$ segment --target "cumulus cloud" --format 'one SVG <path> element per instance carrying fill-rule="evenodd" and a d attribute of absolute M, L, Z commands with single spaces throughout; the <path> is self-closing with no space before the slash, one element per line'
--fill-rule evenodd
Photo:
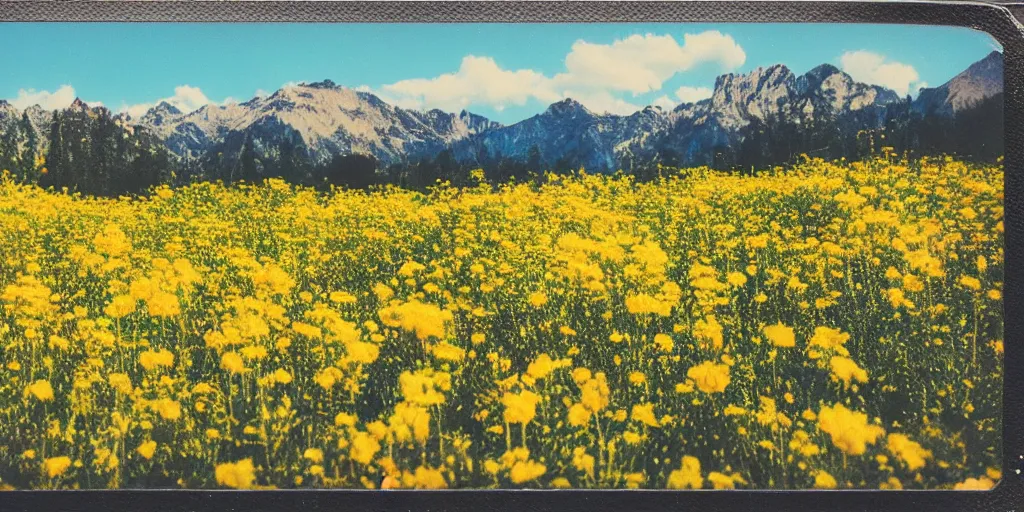
<path fill-rule="evenodd" d="M 711 97 L 713 93 L 712 89 L 705 87 L 697 87 L 683 86 L 676 90 L 676 97 L 683 103 L 694 103 Z"/>
<path fill-rule="evenodd" d="M 457 71 L 430 78 L 415 78 L 381 86 L 377 92 L 386 100 L 407 108 L 458 110 L 474 105 L 487 105 L 499 111 L 509 106 L 522 105 L 532 99 L 548 104 L 571 96 L 596 112 L 629 113 L 638 109 L 636 105 L 617 94 L 642 94 L 660 90 L 664 82 L 676 74 L 703 63 L 716 62 L 725 70 L 738 68 L 746 61 L 745 51 L 730 36 L 716 31 L 708 31 L 698 34 L 685 34 L 681 43 L 671 35 L 635 35 L 606 44 L 591 43 L 581 40 L 574 43 L 565 59 L 565 71 L 551 76 L 531 69 L 505 70 L 491 57 L 466 55 Z"/>
<path fill-rule="evenodd" d="M 453 111 L 467 107 L 471 104 L 486 104 L 498 109 L 511 105 L 522 105 L 532 97 L 548 101 L 556 101 L 560 98 L 552 92 L 549 79 L 542 74 L 528 69 L 511 71 L 503 69 L 491 58 L 470 55 L 463 58 L 458 71 L 431 78 L 408 79 L 381 87 L 383 94 L 404 108 L 439 108 Z"/>
<path fill-rule="evenodd" d="M 24 109 L 31 106 L 38 105 L 47 110 L 63 109 L 67 107 L 73 102 L 76 97 L 75 89 L 69 85 L 62 85 L 53 92 L 47 91 L 37 91 L 33 89 L 20 89 L 16 98 L 9 100 L 10 104 L 19 109 Z"/>
<path fill-rule="evenodd" d="M 122 105 L 120 111 L 128 114 L 133 117 L 138 117 L 144 115 L 148 110 L 161 103 L 165 102 L 184 112 L 191 112 L 207 104 L 212 103 L 206 95 L 202 92 L 200 88 L 187 85 L 182 85 L 175 88 L 173 96 L 162 98 L 150 103 L 142 103 L 131 105 Z"/>
<path fill-rule="evenodd" d="M 593 112 L 623 115 L 631 114 L 639 110 L 643 107 L 620 98 L 607 91 L 565 91 L 565 97 L 574 99 Z"/>
<path fill-rule="evenodd" d="M 630 92 L 636 94 L 660 90 L 664 81 L 681 71 L 685 71 L 703 62 L 718 62 L 723 69 L 733 69 L 742 65 L 746 58 L 745 52 L 731 37 L 716 31 L 709 31 L 698 34 L 684 34 L 682 46 L 672 35 L 634 35 L 607 45 L 576 41 L 565 60 L 567 71 L 554 77 L 557 84 L 581 86 Z"/>
<path fill-rule="evenodd" d="M 165 102 L 186 113 L 194 111 L 208 104 L 227 104 L 236 102 L 238 101 L 230 97 L 219 103 L 213 101 L 205 95 L 199 87 L 190 86 L 186 84 L 175 87 L 174 91 L 174 95 L 159 99 L 151 103 L 142 103 L 131 105 L 122 105 L 120 111 L 128 114 L 133 117 L 138 117 L 144 115 L 148 110 L 161 103 Z"/>
<path fill-rule="evenodd" d="M 878 85 L 891 89 L 901 96 L 906 96 L 910 91 L 916 92 L 924 82 L 919 82 L 919 75 L 915 68 L 906 64 L 890 60 L 882 55 L 867 51 L 860 50 L 847 52 L 840 57 L 841 68 L 854 79 L 861 82 Z"/>
<path fill-rule="evenodd" d="M 660 107 L 665 110 L 671 110 L 675 108 L 679 103 L 675 100 L 674 100 L 667 95 L 662 95 L 654 100 L 651 105 L 655 106 Z"/>

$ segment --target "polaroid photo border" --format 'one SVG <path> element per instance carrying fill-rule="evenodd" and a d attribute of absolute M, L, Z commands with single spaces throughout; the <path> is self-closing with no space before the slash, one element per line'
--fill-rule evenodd
<path fill-rule="evenodd" d="M 1013 471 L 1024 466 L 1024 358 L 1021 315 L 1014 315 L 1024 304 L 1020 261 L 1024 261 L 1022 201 L 1024 150 L 1024 83 L 1024 40 L 1021 26 L 1006 8 L 992 4 L 959 2 L 208 2 L 0 2 L 0 22 L 16 21 L 145 22 L 394 22 L 595 23 L 618 22 L 742 22 L 873 23 L 947 25 L 971 28 L 986 32 L 1003 44 L 1005 68 L 1005 160 L 1005 283 L 1004 288 L 1005 374 L 1003 398 L 1003 479 L 993 490 L 981 492 L 844 490 L 840 491 L 775 491 L 567 490 L 537 491 L 495 490 L 403 491 L 393 492 L 352 490 L 226 491 L 202 490 L 26 491 L 0 493 L 0 510 L 277 510 L 302 507 L 311 510 L 695 510 L 901 510 L 916 509 L 1016 511 L 1024 504 L 1024 480 Z"/>

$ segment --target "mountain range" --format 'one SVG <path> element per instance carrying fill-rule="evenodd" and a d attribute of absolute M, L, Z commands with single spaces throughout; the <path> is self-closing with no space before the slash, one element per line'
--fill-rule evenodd
<path fill-rule="evenodd" d="M 907 102 L 890 89 L 855 81 L 850 75 L 826 63 L 798 76 L 780 63 L 743 74 L 723 74 L 716 79 L 711 97 L 694 103 L 684 103 L 668 110 L 653 105 L 629 115 L 597 114 L 571 98 L 552 104 L 544 112 L 507 126 L 469 112 L 417 111 L 391 105 L 372 93 L 342 87 L 329 80 L 286 86 L 267 96 L 237 104 L 205 106 L 186 113 L 163 101 L 136 119 L 124 113 L 114 115 L 102 107 L 90 108 L 78 99 L 68 109 L 110 116 L 116 125 L 131 133 L 142 131 L 156 137 L 179 162 L 210 162 L 213 156 L 239 159 L 246 149 L 262 160 L 279 157 L 284 144 L 297 148 L 313 163 L 324 164 L 337 155 L 360 154 L 373 156 L 381 168 L 434 157 L 447 150 L 457 162 L 480 163 L 509 159 L 523 161 L 532 158 L 547 167 L 564 163 L 601 171 L 627 170 L 672 156 L 679 165 L 708 164 L 717 148 L 737 148 L 744 142 L 752 128 L 777 120 L 806 127 L 827 121 L 843 134 L 882 128 L 891 109 Z M 921 116 L 953 117 L 978 102 L 1002 92 L 1003 74 L 1002 54 L 995 51 L 940 86 L 921 90 L 909 109 Z M 47 148 L 52 113 L 35 106 L 22 111 L 0 100 L 0 133 L 15 130 L 29 122 L 37 134 L 41 152 Z"/>

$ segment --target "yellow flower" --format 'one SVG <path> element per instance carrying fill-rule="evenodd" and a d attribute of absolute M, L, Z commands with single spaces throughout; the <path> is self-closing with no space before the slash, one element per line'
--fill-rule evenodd
<path fill-rule="evenodd" d="M 171 421 L 179 419 L 181 415 L 181 404 L 177 401 L 165 398 L 157 399 L 153 404 L 154 408 L 162 418 Z"/>
<path fill-rule="evenodd" d="M 627 489 L 637 489 L 646 482 L 646 476 L 642 473 L 629 473 L 624 476 Z"/>
<path fill-rule="evenodd" d="M 958 483 L 954 485 L 954 490 L 989 490 L 993 488 L 995 484 L 995 482 L 986 476 L 982 476 L 978 478 L 967 478 L 964 482 Z"/>
<path fill-rule="evenodd" d="M 920 444 L 909 439 L 906 435 L 895 433 L 887 435 L 887 450 L 904 462 L 909 470 L 914 471 L 924 466 L 926 460 L 932 458 L 932 452 L 923 448 Z"/>
<path fill-rule="evenodd" d="M 808 345 L 819 347 L 826 350 L 834 350 L 842 347 L 849 339 L 850 335 L 839 330 L 826 327 L 816 327 L 813 335 Z"/>
<path fill-rule="evenodd" d="M 260 360 L 265 358 L 269 355 L 267 351 L 264 347 L 256 346 L 247 346 L 240 349 L 241 354 L 245 359 L 252 360 Z"/>
<path fill-rule="evenodd" d="M 535 479 L 545 474 L 546 470 L 546 466 L 540 463 L 533 461 L 516 461 L 512 467 L 509 474 L 511 481 L 516 484 L 521 484 Z"/>
<path fill-rule="evenodd" d="M 527 366 L 527 374 L 534 379 L 543 379 L 553 371 L 555 367 L 555 363 L 548 354 L 545 353 L 540 355 L 532 362 Z"/>
<path fill-rule="evenodd" d="M 413 487 L 421 489 L 444 489 L 448 487 L 447 483 L 442 473 L 438 470 L 420 466 L 416 470 L 413 476 Z"/>
<path fill-rule="evenodd" d="M 504 406 L 504 420 L 508 423 L 517 423 L 526 424 L 534 419 L 536 412 L 536 405 L 540 400 L 540 396 L 528 390 L 524 390 L 518 394 L 506 393 L 502 398 L 502 402 Z"/>
<path fill-rule="evenodd" d="M 255 468 L 251 459 L 248 458 L 234 463 L 226 463 L 218 464 L 215 469 L 215 478 L 218 484 L 228 487 L 238 489 L 249 489 L 253 487 L 256 479 Z"/>
<path fill-rule="evenodd" d="M 160 367 L 169 367 L 174 365 L 174 355 L 172 352 L 162 349 L 155 351 L 149 350 L 142 352 L 139 356 L 139 364 L 145 369 L 150 371 Z"/>
<path fill-rule="evenodd" d="M 71 467 L 72 463 L 71 459 L 66 456 L 60 456 L 56 457 L 48 458 L 44 460 L 44 468 L 46 473 L 49 478 L 54 478 L 63 474 Z"/>
<path fill-rule="evenodd" d="M 697 458 L 690 456 L 684 456 L 681 464 L 681 468 L 670 473 L 667 483 L 667 488 L 678 489 L 699 489 L 703 487 L 703 479 L 700 462 Z"/>
<path fill-rule="evenodd" d="M 45 380 L 37 380 L 26 388 L 26 395 L 30 394 L 40 401 L 52 401 L 54 398 L 54 392 L 50 383 Z"/>
<path fill-rule="evenodd" d="M 960 277 L 959 283 L 965 287 L 971 290 L 976 291 L 980 290 L 981 286 L 980 281 L 976 278 L 969 276 L 964 276 Z"/>
<path fill-rule="evenodd" d="M 347 426 L 349 427 L 354 426 L 357 420 L 357 416 L 348 413 L 340 412 L 335 416 L 334 421 L 335 426 Z"/>
<path fill-rule="evenodd" d="M 633 406 L 631 414 L 631 419 L 642 423 L 651 427 L 659 427 L 660 425 L 653 411 L 654 405 L 650 403 L 643 404 L 638 404 Z"/>
<path fill-rule="evenodd" d="M 670 353 L 674 347 L 674 343 L 672 339 L 669 335 L 663 334 L 657 334 L 654 338 L 654 342 L 657 347 L 660 351 Z"/>
<path fill-rule="evenodd" d="M 719 472 L 714 471 L 709 473 L 707 479 L 712 484 L 713 488 L 721 490 L 726 489 L 735 489 L 735 482 L 734 478 Z"/>
<path fill-rule="evenodd" d="M 573 451 L 573 466 L 576 470 L 584 472 L 588 477 L 594 478 L 595 461 L 594 457 L 586 453 L 586 449 L 582 447 L 576 447 Z"/>
<path fill-rule="evenodd" d="M 544 293 L 540 292 L 533 292 L 529 297 L 529 302 L 532 306 L 536 308 L 540 308 L 548 302 L 548 298 Z"/>
<path fill-rule="evenodd" d="M 144 458 L 148 460 L 152 458 L 154 454 L 158 444 L 154 441 L 150 440 L 143 443 L 137 447 L 136 451 Z"/>
<path fill-rule="evenodd" d="M 730 382 L 730 373 L 729 366 L 722 364 L 717 364 L 712 361 L 706 361 L 698 365 L 687 370 L 687 377 L 693 380 L 699 389 L 705 393 L 723 393 Z"/>
<path fill-rule="evenodd" d="M 598 412 L 608 405 L 610 391 L 607 384 L 604 372 L 598 372 L 594 377 L 581 384 L 581 403 L 585 406 L 592 412 Z M 574 378 L 576 376 L 574 371 Z"/>
<path fill-rule="evenodd" d="M 724 409 L 723 414 L 726 416 L 742 416 L 747 414 L 747 410 L 741 407 L 730 404 Z"/>
<path fill-rule="evenodd" d="M 727 279 L 728 283 L 734 286 L 743 286 L 747 281 L 747 277 L 743 273 L 737 272 L 732 272 L 728 274 Z"/>
<path fill-rule="evenodd" d="M 568 414 L 568 420 L 571 426 L 582 426 L 588 423 L 592 414 L 590 410 L 582 404 L 576 403 L 569 407 Z"/>
<path fill-rule="evenodd" d="M 845 453 L 852 455 L 860 455 L 865 452 L 867 444 L 875 444 L 877 439 L 885 434 L 884 429 L 876 425 L 872 425 L 867 422 L 867 414 L 851 411 L 841 404 L 836 403 L 833 407 L 823 406 L 818 415 L 818 424 L 820 429 L 831 436 L 834 445 Z"/>
<path fill-rule="evenodd" d="M 307 448 L 303 454 L 303 458 L 315 464 L 318 464 L 323 461 L 324 457 L 323 450 L 316 448 Z"/>
<path fill-rule="evenodd" d="M 359 431 L 355 433 L 351 441 L 350 456 L 353 460 L 365 465 L 370 463 L 381 447 L 378 441 L 372 436 L 366 432 Z"/>
<path fill-rule="evenodd" d="M 349 304 L 356 303 L 357 301 L 356 297 L 348 293 L 339 291 L 334 291 L 329 294 L 329 300 L 332 302 L 342 304 Z"/>
<path fill-rule="evenodd" d="M 136 308 L 136 300 L 129 295 L 118 295 L 113 298 L 111 302 L 103 311 L 106 315 L 116 319 L 122 318 L 134 312 Z"/>
<path fill-rule="evenodd" d="M 148 312 L 151 317 L 169 317 L 179 315 L 180 309 L 178 299 L 175 295 L 161 291 L 155 291 L 147 300 Z"/>
<path fill-rule="evenodd" d="M 394 293 L 392 289 L 382 283 L 379 283 L 374 286 L 373 291 L 377 297 L 379 301 L 384 302 L 386 301 L 394 295 Z"/>
<path fill-rule="evenodd" d="M 293 380 L 293 376 L 288 371 L 278 368 L 272 375 L 275 382 L 281 384 L 288 384 Z"/>
<path fill-rule="evenodd" d="M 566 489 L 573 488 L 569 480 L 564 477 L 557 477 L 550 482 L 550 487 L 558 489 Z"/>
<path fill-rule="evenodd" d="M 714 315 L 708 315 L 706 319 L 696 321 L 693 333 L 700 342 L 701 347 L 706 348 L 709 343 L 711 347 L 717 350 L 721 349 L 724 343 L 723 328 Z"/>
<path fill-rule="evenodd" d="M 646 376 L 643 372 L 635 371 L 630 373 L 629 377 L 629 381 L 631 384 L 638 385 L 644 384 L 646 381 Z"/>
<path fill-rule="evenodd" d="M 782 347 L 795 347 L 795 335 L 793 329 L 780 323 L 775 325 L 765 327 L 763 330 L 764 334 L 775 346 Z"/>
<path fill-rule="evenodd" d="M 675 303 L 667 301 L 663 301 L 646 294 L 628 296 L 625 300 L 625 304 L 629 312 L 636 315 L 655 314 L 666 317 L 671 315 L 671 310 Z"/>
<path fill-rule="evenodd" d="M 819 489 L 834 489 L 839 485 L 833 476 L 824 470 L 819 470 L 814 473 L 814 488 Z"/>
<path fill-rule="evenodd" d="M 132 392 L 133 388 L 130 378 L 127 374 L 121 373 L 111 373 L 108 377 L 108 382 L 111 387 L 123 394 L 129 394 Z"/>
<path fill-rule="evenodd" d="M 433 355 L 440 360 L 445 360 L 457 362 L 462 361 L 466 354 L 465 350 L 445 342 L 441 342 L 432 346 L 430 350 Z"/>
<path fill-rule="evenodd" d="M 227 352 L 222 355 L 220 363 L 221 368 L 233 374 L 239 374 L 245 372 L 246 370 L 242 357 L 237 352 Z"/>
<path fill-rule="evenodd" d="M 852 379 L 862 383 L 868 382 L 868 375 L 866 371 L 858 366 L 853 360 L 846 357 L 838 356 L 833 356 L 830 360 L 830 367 L 833 374 L 833 378 L 843 381 L 848 386 Z"/>
<path fill-rule="evenodd" d="M 451 311 L 443 310 L 436 305 L 419 302 L 418 299 L 403 303 L 389 306 L 378 311 L 378 315 L 381 321 L 389 327 L 395 327 L 414 334 L 421 341 L 425 341 L 432 337 L 440 339 L 444 337 L 447 330 L 447 326 L 453 319 Z"/>
<path fill-rule="evenodd" d="M 428 369 L 414 372 L 404 371 L 399 378 L 400 387 L 404 399 L 416 404 L 424 406 L 437 405 L 444 403 L 445 399 L 443 392 L 450 389 L 450 374 L 442 372 L 435 372 Z M 340 378 L 340 371 L 338 377 Z"/>

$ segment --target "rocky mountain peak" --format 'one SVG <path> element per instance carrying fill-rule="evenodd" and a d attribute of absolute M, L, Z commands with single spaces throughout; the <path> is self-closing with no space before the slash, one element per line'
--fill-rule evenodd
<path fill-rule="evenodd" d="M 76 97 L 74 101 L 70 104 L 69 109 L 74 110 L 84 111 L 89 110 L 89 106 L 82 100 L 80 98 Z"/>
<path fill-rule="evenodd" d="M 318 82 L 300 84 L 306 87 L 317 89 L 335 89 L 340 87 L 336 83 L 329 79 L 325 79 Z"/>
<path fill-rule="evenodd" d="M 778 64 L 767 67 L 759 67 L 746 74 L 728 74 L 717 77 L 711 100 L 711 108 L 718 113 L 719 122 L 726 128 L 734 128 L 746 125 L 746 120 L 752 117 L 763 120 L 781 112 L 782 107 L 786 106 L 794 95 L 795 75 L 784 65 Z"/>
<path fill-rule="evenodd" d="M 151 111 L 162 112 L 171 115 L 179 115 L 183 112 L 176 107 L 165 101 L 161 101 L 160 103 L 151 109 Z"/>
<path fill-rule="evenodd" d="M 549 115 L 558 116 L 578 116 L 578 115 L 593 116 L 592 112 L 580 103 L 572 98 L 567 98 L 549 106 L 545 113 Z"/>
<path fill-rule="evenodd" d="M 1004 78 L 1002 53 L 994 51 L 981 60 L 974 63 L 966 69 L 939 87 L 922 89 L 913 104 L 914 110 L 922 114 L 932 114 L 952 116 L 984 99 L 1002 92 Z"/>
<path fill-rule="evenodd" d="M 765 121 L 778 117 L 802 123 L 825 115 L 842 123 L 844 131 L 876 126 L 884 116 L 886 106 L 900 100 L 892 90 L 859 82 L 832 64 L 822 64 L 797 77 L 786 65 L 778 64 L 740 73 L 723 74 L 717 78 L 710 98 L 665 109 L 650 105 L 628 115 L 597 114 L 570 97 L 554 103 L 538 114 L 507 127 L 465 110 L 456 113 L 408 109 L 389 104 L 370 92 L 343 87 L 330 80 L 284 87 L 265 97 L 255 97 L 242 104 L 208 105 L 186 115 L 169 105 L 159 105 L 135 124 L 147 126 L 177 155 L 197 155 L 239 152 L 238 141 L 253 140 L 256 147 L 273 155 L 281 141 L 301 140 L 301 147 L 314 162 L 325 162 L 335 155 L 357 153 L 373 155 L 381 165 L 412 161 L 450 148 L 459 160 L 528 158 L 531 148 L 538 148 L 545 162 L 576 161 L 590 169 L 612 169 L 651 162 L 663 150 L 670 151 L 682 162 L 699 162 L 716 148 L 733 146 L 742 139 L 743 128 L 756 120 Z M 995 52 L 945 84 L 941 91 L 921 94 L 939 103 L 952 105 L 1001 91 L 1002 77 L 1001 54 Z M 870 108 L 864 115 L 849 116 L 854 111 Z"/>

